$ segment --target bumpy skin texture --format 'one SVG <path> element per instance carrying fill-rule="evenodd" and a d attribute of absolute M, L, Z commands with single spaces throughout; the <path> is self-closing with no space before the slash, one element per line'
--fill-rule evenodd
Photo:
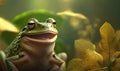
<path fill-rule="evenodd" d="M 45 22 L 43 23 L 38 22 L 38 20 L 33 18 L 28 22 L 28 25 L 24 27 L 24 28 L 22 32 L 21 31 L 18 37 L 16 37 L 16 38 L 4 52 L 5 53 L 0 53 L 0 63 L 5 70 L 2 71 L 66 71 L 65 70 L 65 63 L 66 55 L 65 53 L 62 58 L 61 55 L 63 54 L 58 54 L 61 56 L 57 56 L 54 51 L 55 43 L 55 41 L 57 37 L 58 32 L 57 31 L 55 23 L 56 25 L 56 23 L 54 19 L 50 18 Z M 65 54 L 65 58 L 63 58 L 64 56 Z M 10 66 L 10 70 L 9 68 Z M 5 58 L 2 58 L 3 57 Z M 11 64 L 12 63 L 14 64 Z M 3 70 L 0 70 L 1 71 Z"/>
<path fill-rule="evenodd" d="M 24 37 L 22 40 L 21 44 L 20 42 L 22 49 L 23 47 L 23 50 L 25 54 L 25 56 L 17 61 L 14 62 L 17 67 L 20 71 L 64 71 L 64 68 L 65 62 L 61 59 L 55 55 L 54 50 L 54 44 L 56 43 L 48 43 L 50 44 L 46 43 L 48 44 L 43 43 L 39 44 L 41 43 L 31 42 L 28 38 Z"/>

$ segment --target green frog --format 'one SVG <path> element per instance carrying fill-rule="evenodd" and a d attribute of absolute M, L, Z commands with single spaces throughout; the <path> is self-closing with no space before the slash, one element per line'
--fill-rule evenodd
<path fill-rule="evenodd" d="M 56 22 L 53 18 L 49 18 L 44 22 L 40 22 L 36 19 L 35 18 L 31 18 L 28 22 L 27 26 L 25 26 L 15 39 L 9 46 L 9 47 L 2 51 L 0 51 L 0 64 L 3 71 L 65 71 L 65 61 L 67 57 L 66 53 L 63 53 L 55 54 L 54 48 L 55 46 L 55 42 L 57 38 L 58 32 L 56 28 Z"/>

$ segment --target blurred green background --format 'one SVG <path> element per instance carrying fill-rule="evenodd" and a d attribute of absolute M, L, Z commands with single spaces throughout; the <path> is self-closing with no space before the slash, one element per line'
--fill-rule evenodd
<path fill-rule="evenodd" d="M 119 21 L 120 15 L 119 17 L 120 10 L 120 6 L 119 2 L 120 2 L 119 0 L 98 0 L 100 1 L 96 0 L 3 0 L 3 6 L 0 7 L 0 16 L 5 17 L 5 18 L 10 20 L 16 15 L 20 13 L 28 10 L 39 9 L 45 9 L 56 12 L 65 11 L 63 10 L 69 9 L 75 12 L 81 13 L 88 17 L 89 18 L 91 22 L 95 20 L 94 19 L 98 18 L 102 21 L 100 22 L 108 21 L 112 23 L 115 27 L 115 28 L 119 28 L 116 26 L 119 26 L 120 20 Z"/>
<path fill-rule="evenodd" d="M 84 38 L 89 39 L 93 42 L 96 43 L 98 42 L 100 38 L 99 37 L 99 26 L 103 24 L 106 21 L 110 22 L 115 29 L 119 29 L 120 17 L 119 15 L 120 11 L 120 7 L 119 0 L 84 0 L 3 0 L 2 3 L 3 3 L 1 7 L 0 5 L 0 17 L 1 17 L 11 22 L 13 22 L 13 19 L 18 15 L 19 15 L 24 12 L 34 10 L 43 10 L 43 9 L 48 11 L 48 13 L 46 11 L 45 14 L 48 14 L 49 12 L 53 12 L 56 16 L 59 12 L 60 13 L 67 10 L 72 11 L 73 15 L 75 15 L 76 16 L 72 16 L 72 14 L 66 15 L 67 14 L 62 15 L 65 17 L 60 21 L 65 21 L 63 25 L 60 26 L 63 26 L 58 28 L 60 33 L 59 36 L 58 40 L 59 40 L 57 45 L 62 48 L 55 49 L 57 50 L 56 52 L 64 51 L 68 53 L 68 54 L 72 59 L 72 57 L 74 54 L 74 40 L 80 38 Z M 83 16 L 86 17 L 86 18 L 81 17 Z M 82 16 L 80 16 L 81 14 Z M 77 24 L 77 28 L 76 26 Z"/>
<path fill-rule="evenodd" d="M 96 51 L 99 50 L 99 45 L 98 45 L 101 38 L 99 33 L 100 33 L 99 29 L 102 24 L 106 21 L 110 23 L 116 31 L 120 29 L 120 14 L 119 16 L 120 10 L 120 0 L 0 0 L 0 49 L 3 49 L 7 47 L 17 35 L 19 33 L 17 32 L 10 31 L 13 30 L 17 31 L 11 27 L 13 26 L 10 27 L 10 24 L 14 26 L 20 31 L 26 24 L 29 18 L 34 17 L 38 19 L 43 22 L 49 17 L 53 17 L 57 22 L 57 28 L 59 32 L 58 38 L 56 42 L 55 52 L 58 53 L 62 52 L 66 52 L 68 56 L 68 58 L 67 62 L 75 57 L 76 57 L 75 53 L 75 46 L 74 41 L 77 39 L 83 39 L 88 40 L 92 43 L 96 45 Z"/>

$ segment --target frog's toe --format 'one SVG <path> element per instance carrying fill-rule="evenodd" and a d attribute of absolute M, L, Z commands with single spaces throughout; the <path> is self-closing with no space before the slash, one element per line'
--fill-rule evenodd
<path fill-rule="evenodd" d="M 56 55 L 62 59 L 62 60 L 66 61 L 67 59 L 67 54 L 64 52 L 58 54 Z"/>

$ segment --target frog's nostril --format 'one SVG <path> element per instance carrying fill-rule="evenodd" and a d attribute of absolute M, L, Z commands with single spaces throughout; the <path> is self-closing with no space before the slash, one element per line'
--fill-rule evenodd
<path fill-rule="evenodd" d="M 53 27 L 53 25 L 50 26 Z"/>

